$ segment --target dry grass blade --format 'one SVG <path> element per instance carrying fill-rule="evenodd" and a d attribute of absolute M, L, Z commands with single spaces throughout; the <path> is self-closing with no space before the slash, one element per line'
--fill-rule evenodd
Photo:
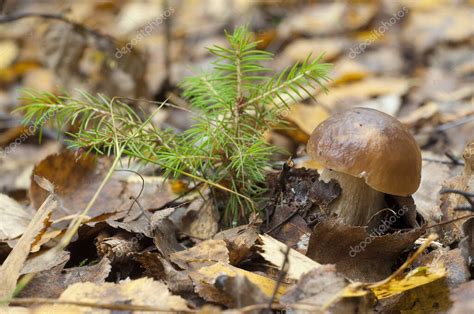
<path fill-rule="evenodd" d="M 0 300 L 8 300 L 13 296 L 21 270 L 30 252 L 31 246 L 36 236 L 43 228 L 45 220 L 46 221 L 57 204 L 52 194 L 50 195 L 38 210 L 29 224 L 26 230 L 3 264 L 0 270 L 0 280 L 2 284 L 0 287 Z"/>

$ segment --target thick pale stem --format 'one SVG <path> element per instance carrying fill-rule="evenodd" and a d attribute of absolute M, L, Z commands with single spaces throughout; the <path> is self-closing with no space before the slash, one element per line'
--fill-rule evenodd
<path fill-rule="evenodd" d="M 329 211 L 338 215 L 345 223 L 356 226 L 366 226 L 372 216 L 380 210 L 384 208 L 384 193 L 375 190 L 366 184 L 363 178 L 359 178 L 339 172 L 326 169 L 321 172 L 320 180 L 328 183 L 331 179 L 335 179 L 341 187 L 342 191 L 340 196 L 328 206 Z"/>

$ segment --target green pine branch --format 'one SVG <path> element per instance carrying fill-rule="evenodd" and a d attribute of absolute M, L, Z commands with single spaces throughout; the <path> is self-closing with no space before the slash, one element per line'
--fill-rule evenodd
<path fill-rule="evenodd" d="M 180 85 L 195 114 L 195 123 L 187 130 L 181 134 L 158 128 L 151 121 L 152 115 L 145 120 L 126 104 L 118 99 L 110 99 L 102 95 L 93 96 L 83 92 L 78 99 L 67 95 L 58 96 L 47 92 L 26 91 L 23 98 L 27 104 L 17 110 L 24 112 L 24 123 L 31 123 L 40 130 L 48 123 L 53 124 L 60 131 L 67 128 L 75 131 L 68 133 L 69 146 L 108 155 L 115 154 L 119 151 L 132 158 L 161 165 L 167 178 L 185 176 L 195 180 L 204 182 L 218 193 L 212 193 L 220 198 L 215 203 L 220 208 L 225 222 L 234 225 L 245 221 L 251 211 L 256 210 L 256 202 L 265 192 L 266 169 L 270 157 L 276 149 L 264 142 L 262 135 L 273 127 L 283 125 L 280 115 L 293 103 L 312 96 L 317 86 L 325 91 L 329 66 L 320 62 L 321 56 L 313 60 L 309 57 L 301 64 L 296 64 L 270 77 L 264 75 L 271 70 L 262 64 L 271 61 L 273 57 L 271 53 L 257 49 L 257 45 L 246 27 L 238 27 L 233 34 L 226 34 L 228 47 L 213 46 L 208 51 L 217 58 L 213 63 L 213 71 L 187 78 Z M 167 105 L 165 101 L 159 105 L 158 110 Z"/>

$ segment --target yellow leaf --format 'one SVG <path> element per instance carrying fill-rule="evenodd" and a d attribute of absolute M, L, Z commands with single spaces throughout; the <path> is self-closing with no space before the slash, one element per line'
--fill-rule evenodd
<path fill-rule="evenodd" d="M 300 103 L 296 103 L 298 104 L 291 105 L 289 113 L 287 119 L 291 121 L 296 124 L 299 128 L 307 134 L 310 135 L 315 127 L 319 125 L 322 121 L 326 120 L 329 116 L 329 112 L 322 107 L 317 105 L 316 106 L 306 105 Z"/>
<path fill-rule="evenodd" d="M 221 262 L 219 262 L 211 266 L 202 268 L 198 270 L 198 273 L 208 278 L 216 278 L 221 275 L 225 275 L 233 277 L 239 275 L 244 276 L 252 283 L 259 287 L 266 296 L 271 297 L 273 293 L 276 284 L 275 280 L 247 271 L 232 266 Z M 278 290 L 276 294 L 277 301 L 283 294 L 288 286 L 287 284 L 281 283 Z"/>
<path fill-rule="evenodd" d="M 428 284 L 446 276 L 446 270 L 443 264 L 440 262 L 430 267 L 425 266 L 421 266 L 411 271 L 404 276 L 400 278 L 394 278 L 388 282 L 379 286 L 374 287 L 371 289 L 374 293 L 378 299 L 381 299 L 389 297 L 420 286 Z"/>
<path fill-rule="evenodd" d="M 10 40 L 3 40 L 5 41 L 0 41 L 0 69 L 5 69 L 9 67 L 17 57 L 19 51 L 18 47 L 14 41 Z"/>
<path fill-rule="evenodd" d="M 276 266 L 281 267 L 285 258 L 286 244 L 279 241 L 268 235 L 263 234 L 259 236 L 259 239 L 262 244 L 258 246 L 260 250 L 259 254 L 267 261 Z M 287 277 L 291 279 L 299 280 L 303 274 L 308 272 L 313 269 L 321 267 L 321 264 L 317 263 L 306 256 L 291 248 L 288 255 L 288 266 Z"/>

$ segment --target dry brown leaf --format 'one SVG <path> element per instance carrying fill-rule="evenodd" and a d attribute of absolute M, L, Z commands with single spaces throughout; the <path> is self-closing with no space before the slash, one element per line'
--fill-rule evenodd
<path fill-rule="evenodd" d="M 218 222 L 219 220 L 219 214 L 211 201 L 204 199 L 200 197 L 191 202 L 187 208 L 181 219 L 180 231 L 189 236 L 202 240 L 209 239 L 217 233 L 219 226 Z"/>
<path fill-rule="evenodd" d="M 21 292 L 19 296 L 22 297 L 49 298 L 58 298 L 70 285 L 82 282 L 103 283 L 108 276 L 112 268 L 108 259 L 104 257 L 100 262 L 94 265 L 70 268 L 65 269 L 64 267 L 65 263 L 62 265 L 54 267 L 53 269 L 41 272 L 35 276 Z"/>
<path fill-rule="evenodd" d="M 453 302 L 453 306 L 448 313 L 451 314 L 471 314 L 474 309 L 474 281 L 472 280 L 461 285 L 451 293 L 451 298 Z"/>
<path fill-rule="evenodd" d="M 283 171 L 279 174 L 277 187 L 275 187 L 274 194 L 272 201 L 268 206 L 268 210 L 271 216 L 266 232 L 273 237 L 305 255 L 307 246 L 307 241 L 311 231 L 306 220 L 299 214 L 310 214 L 311 216 L 309 220 L 318 221 L 325 217 L 323 208 L 339 196 L 341 190 L 338 184 L 334 182 L 326 183 L 319 180 L 319 175 L 317 171 L 303 168 L 292 168 L 285 165 Z"/>
<path fill-rule="evenodd" d="M 451 189 L 468 192 L 474 190 L 474 140 L 466 145 L 463 156 L 465 164 L 463 171 L 460 175 L 448 179 L 442 184 L 443 189 Z M 466 212 L 462 211 L 456 211 L 456 209 L 464 205 L 468 205 L 466 199 L 462 195 L 451 193 L 441 195 L 441 203 L 440 207 L 443 216 L 442 221 L 446 221 L 466 215 Z M 454 239 L 459 239 L 462 235 L 462 224 L 465 220 L 459 220 L 449 225 L 448 231 L 452 231 Z"/>
<path fill-rule="evenodd" d="M 215 287 L 226 294 L 233 300 L 232 304 L 226 304 L 232 308 L 239 308 L 256 304 L 266 304 L 269 302 L 270 298 L 262 292 L 260 288 L 249 280 L 248 278 L 242 275 L 232 276 L 222 275 L 216 279 Z"/>
<path fill-rule="evenodd" d="M 350 5 L 345 3 L 334 2 L 332 3 L 322 3 L 313 5 L 305 8 L 290 15 L 279 25 L 278 30 L 279 35 L 285 38 L 295 34 L 305 34 L 310 36 L 319 35 L 325 35 L 353 30 L 366 25 L 377 12 L 377 5 L 374 3 L 351 3 Z"/>
<path fill-rule="evenodd" d="M 378 236 L 377 233 L 369 233 L 366 227 L 359 227 L 346 225 L 336 220 L 331 218 L 317 224 L 314 229 L 309 241 L 307 256 L 322 264 L 335 264 L 338 271 L 353 280 L 369 282 L 380 280 L 391 274 L 392 270 L 392 266 L 402 252 L 411 248 L 418 237 L 424 233 L 424 228 L 419 228 L 404 232 L 399 232 Z"/>
<path fill-rule="evenodd" d="M 429 102 L 421 106 L 410 112 L 406 115 L 400 118 L 400 121 L 408 127 L 412 127 L 418 125 L 418 126 L 425 122 L 433 119 L 437 116 L 439 109 L 437 104 L 433 102 Z"/>
<path fill-rule="evenodd" d="M 324 94 L 322 93 L 317 96 L 318 101 L 322 104 L 332 109 L 338 109 L 340 110 L 356 106 L 361 102 L 377 96 L 392 95 L 403 95 L 407 92 L 410 85 L 409 81 L 405 78 L 385 77 L 380 77 L 376 78 L 369 78 L 362 81 L 339 86 L 332 88 L 330 93 Z"/>
<path fill-rule="evenodd" d="M 402 35 L 404 40 L 407 44 L 412 45 L 418 54 L 422 54 L 439 43 L 444 42 L 458 42 L 466 40 L 474 35 L 474 30 L 472 27 L 472 16 L 474 13 L 472 6 L 441 6 L 428 10 L 413 10 L 408 17 L 408 22 L 404 25 Z"/>
<path fill-rule="evenodd" d="M 257 245 L 258 253 L 267 261 L 276 267 L 281 268 L 285 259 L 285 254 L 287 246 L 283 243 L 265 234 L 258 237 L 260 244 Z M 288 269 L 286 275 L 289 279 L 298 280 L 301 278 L 303 274 L 307 273 L 316 268 L 321 267 L 321 264 L 318 263 L 295 250 L 290 249 L 288 256 Z"/>
<path fill-rule="evenodd" d="M 219 240 L 209 239 L 197 244 L 191 248 L 170 254 L 170 260 L 182 269 L 189 270 L 194 270 L 211 265 L 217 262 L 229 263 L 229 252 L 227 248 L 225 240 Z"/>
<path fill-rule="evenodd" d="M 190 293 L 194 292 L 193 284 L 189 276 L 187 271 L 179 271 L 174 268 L 172 264 L 162 257 L 158 253 L 146 252 L 134 254 L 136 259 L 145 270 L 143 275 L 154 278 L 154 279 L 164 281 L 172 292 L 181 294 L 184 293 Z"/>
<path fill-rule="evenodd" d="M 185 248 L 178 242 L 177 237 L 178 229 L 175 225 L 170 219 L 169 216 L 174 210 L 174 208 L 167 209 L 169 210 L 158 211 L 154 213 L 151 219 L 151 227 L 153 231 L 154 238 L 153 236 L 154 243 L 158 250 L 165 259 L 169 261 L 169 259 L 172 253 L 183 250 Z"/>
<path fill-rule="evenodd" d="M 43 177 L 54 183 L 56 196 L 61 200 L 61 206 L 53 215 L 54 220 L 66 216 L 79 214 L 86 206 L 101 183 L 111 164 L 109 159 L 95 157 L 91 155 L 78 155 L 70 151 L 63 151 L 62 153 L 49 156 L 37 165 L 34 170 L 33 175 Z M 137 197 L 143 184 L 136 175 L 123 172 L 116 172 L 108 182 L 103 191 L 99 196 L 88 215 L 93 218 L 106 214 L 113 215 L 108 219 L 112 221 L 124 218 L 122 222 L 113 226 L 136 232 L 147 233 L 148 221 L 143 219 L 137 224 L 133 224 L 134 220 L 139 219 L 143 214 L 142 209 L 129 197 Z M 145 210 L 163 205 L 175 197 L 167 184 L 163 184 L 163 179 L 159 180 L 146 178 L 144 189 L 139 200 L 141 207 Z M 32 180 L 30 190 L 30 196 L 33 206 L 37 207 L 46 198 L 46 192 L 38 186 L 36 182 Z"/>
<path fill-rule="evenodd" d="M 126 303 L 132 305 L 138 305 L 151 306 L 161 310 L 170 311 L 184 311 L 189 310 L 185 300 L 179 296 L 172 295 L 168 290 L 167 286 L 161 282 L 148 278 L 142 278 L 135 280 L 127 280 L 116 283 L 105 283 L 97 284 L 89 282 L 83 283 L 77 283 L 70 286 L 61 294 L 60 300 L 89 302 L 103 304 Z M 92 308 L 84 307 L 80 307 L 81 313 L 89 313 Z M 71 306 L 71 310 L 75 310 L 75 306 Z"/>
<path fill-rule="evenodd" d="M 215 287 L 216 280 L 220 275 L 233 276 L 244 276 L 253 284 L 260 288 L 264 295 L 271 298 L 276 285 L 276 281 L 258 274 L 243 270 L 221 262 L 217 262 L 211 266 L 205 267 L 190 273 L 189 274 L 195 285 L 195 289 L 198 294 L 206 300 L 222 304 L 233 304 L 233 299 L 226 294 Z M 276 294 L 276 300 L 278 300 L 287 288 L 287 284 L 281 283 Z"/>
<path fill-rule="evenodd" d="M 13 199 L 4 194 L 0 194 L 0 242 L 8 241 L 16 238 L 22 235 L 26 229 L 31 219 L 31 215 L 18 203 Z"/>
<path fill-rule="evenodd" d="M 18 56 L 19 52 L 19 49 L 15 41 L 11 40 L 4 40 L 0 41 L 0 51 L 1 55 L 0 62 L 0 71 L 5 69 L 9 67 L 15 60 Z"/>
<path fill-rule="evenodd" d="M 26 261 L 21 271 L 21 275 L 32 273 L 36 273 L 49 270 L 59 265 L 65 264 L 70 258 L 70 253 L 66 251 L 59 251 L 55 250 L 53 255 L 47 253 L 50 251 L 35 253 L 37 254 L 31 254 Z"/>
<path fill-rule="evenodd" d="M 277 62 L 285 63 L 284 66 L 298 62 L 303 62 L 309 54 L 316 56 L 323 52 L 324 52 L 323 60 L 325 61 L 332 60 L 342 53 L 349 43 L 345 38 L 337 37 L 330 38 L 306 39 L 299 39 L 295 40 L 284 49 L 281 56 L 282 60 L 278 60 Z"/>
<path fill-rule="evenodd" d="M 2 284 L 0 287 L 0 299 L 2 300 L 9 299 L 13 294 L 22 268 L 31 250 L 31 246 L 38 234 L 44 227 L 46 221 L 48 221 L 53 209 L 57 208 L 57 201 L 51 196 L 49 196 L 40 207 L 30 222 L 22 236 L 0 268 L 0 277 Z"/>
<path fill-rule="evenodd" d="M 294 123 L 299 128 L 308 135 L 312 134 L 313 129 L 323 121 L 329 117 L 328 111 L 321 106 L 311 106 L 299 103 L 290 106 L 289 112 L 286 116 L 286 119 Z"/>
<path fill-rule="evenodd" d="M 462 171 L 462 167 L 457 166 L 450 164 L 450 160 L 444 156 L 438 155 L 424 150 L 422 153 L 423 160 L 422 165 L 421 183 L 418 189 L 413 196 L 417 209 L 424 217 L 428 221 L 433 222 L 437 222 L 441 221 L 443 215 L 440 209 L 440 191 L 444 181 L 458 174 Z"/>
<path fill-rule="evenodd" d="M 465 263 L 470 269 L 474 269 L 474 218 L 469 218 L 464 222 L 462 226 L 463 234 L 463 239 L 459 243 L 459 247 L 461 251 L 461 255 L 464 257 Z"/>
<path fill-rule="evenodd" d="M 22 144 L 11 144 L 5 148 L 3 156 L 0 160 L 0 172 L 3 174 L 0 177 L 0 189 L 5 193 L 13 191 L 25 191 L 29 189 L 31 182 L 31 176 L 34 166 L 49 155 L 57 152 L 60 148 L 60 144 L 56 142 L 45 142 L 39 149 L 38 146 L 24 143 Z"/>
<path fill-rule="evenodd" d="M 247 258 L 252 254 L 252 250 L 256 240 L 257 240 L 259 230 L 257 224 L 250 224 L 248 225 L 244 225 L 229 229 L 224 230 L 215 235 L 212 239 L 219 240 L 223 240 L 226 242 L 229 253 L 229 261 L 231 265 L 238 265 L 242 261 Z"/>
<path fill-rule="evenodd" d="M 341 274 L 337 273 L 334 265 L 323 265 L 321 268 L 314 269 L 301 278 L 298 283 L 287 291 L 281 298 L 281 303 L 290 308 L 293 303 L 299 303 L 310 304 L 315 307 L 312 311 L 324 313 L 328 310 L 337 313 L 363 313 L 368 311 L 368 302 L 364 302 L 364 299 L 358 298 L 343 298 L 337 302 L 333 301 L 349 283 Z M 333 305 L 328 309 L 324 308 L 329 304 Z"/>

